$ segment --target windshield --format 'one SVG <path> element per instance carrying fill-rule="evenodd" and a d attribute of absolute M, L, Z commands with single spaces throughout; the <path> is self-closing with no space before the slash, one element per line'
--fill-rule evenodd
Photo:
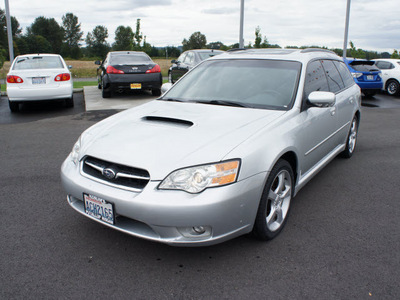
<path fill-rule="evenodd" d="M 201 60 L 203 60 L 207 59 L 216 55 L 222 54 L 224 52 L 220 51 L 212 51 L 208 52 L 198 52 L 198 54 Z"/>
<path fill-rule="evenodd" d="M 114 65 L 119 64 L 123 65 L 136 64 L 139 62 L 151 62 L 151 59 L 145 54 L 127 54 L 125 55 L 119 55 L 111 56 L 110 60 L 110 64 Z"/>
<path fill-rule="evenodd" d="M 17 70 L 38 69 L 53 69 L 64 68 L 63 64 L 58 56 L 34 56 L 30 57 L 23 57 L 17 58 L 17 59 L 13 67 L 13 70 Z"/>
<path fill-rule="evenodd" d="M 297 89 L 298 81 L 302 63 L 290 61 L 264 60 L 213 60 L 206 61 L 195 68 L 170 89 L 161 99 L 169 100 L 208 103 L 211 104 L 230 103 L 235 106 L 286 110 L 291 108 Z"/>

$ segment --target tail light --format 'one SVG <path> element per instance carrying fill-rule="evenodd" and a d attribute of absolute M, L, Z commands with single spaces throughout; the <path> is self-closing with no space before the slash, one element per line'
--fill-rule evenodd
<path fill-rule="evenodd" d="M 71 77 L 69 73 L 61 73 L 63 74 L 59 74 L 55 77 L 55 81 L 59 82 L 60 81 L 69 81 Z"/>
<path fill-rule="evenodd" d="M 18 76 L 12 75 L 7 75 L 7 79 L 6 77 L 7 83 L 22 83 L 24 82 L 22 78 Z"/>
<path fill-rule="evenodd" d="M 146 73 L 160 73 L 161 71 L 160 67 L 157 63 L 153 68 L 146 71 Z"/>
<path fill-rule="evenodd" d="M 108 66 L 106 70 L 106 73 L 111 74 L 124 74 L 124 71 L 120 70 L 117 69 L 112 66 Z"/>

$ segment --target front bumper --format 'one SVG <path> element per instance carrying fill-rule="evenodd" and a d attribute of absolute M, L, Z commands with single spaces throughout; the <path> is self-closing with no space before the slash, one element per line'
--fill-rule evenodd
<path fill-rule="evenodd" d="M 182 246 L 202 246 L 215 244 L 248 233 L 252 230 L 260 199 L 266 174 L 262 173 L 227 186 L 208 189 L 199 194 L 191 194 L 181 191 L 160 190 L 156 189 L 160 181 L 150 181 L 141 193 L 137 193 L 112 187 L 89 179 L 80 174 L 78 168 L 68 157 L 62 166 L 61 171 L 62 184 L 67 192 L 68 203 L 78 212 L 107 226 L 134 236 L 171 245 Z M 83 193 L 92 194 L 113 203 L 116 217 L 115 225 L 109 224 L 91 217 L 84 212 Z M 202 226 L 208 230 L 202 234 L 197 234 L 192 229 L 196 226 Z"/>
<path fill-rule="evenodd" d="M 48 100 L 59 99 L 64 99 L 71 98 L 73 94 L 72 82 L 68 84 L 59 85 L 58 87 L 44 87 L 39 89 L 37 88 L 19 88 L 18 86 L 14 86 L 8 85 L 7 88 L 7 95 L 10 101 L 21 101 L 19 102 L 32 101 Z"/>

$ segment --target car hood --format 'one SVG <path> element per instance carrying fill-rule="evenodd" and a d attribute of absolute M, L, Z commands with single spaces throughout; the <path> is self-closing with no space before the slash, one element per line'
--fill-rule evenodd
<path fill-rule="evenodd" d="M 179 103 L 156 100 L 113 116 L 93 126 L 82 135 L 81 158 L 87 155 L 108 161 L 148 170 L 152 180 L 161 180 L 174 170 L 185 167 L 202 164 L 216 162 L 229 158 L 228 153 L 249 137 L 268 124 L 285 113 L 285 111 L 243 108 L 191 103 Z"/>

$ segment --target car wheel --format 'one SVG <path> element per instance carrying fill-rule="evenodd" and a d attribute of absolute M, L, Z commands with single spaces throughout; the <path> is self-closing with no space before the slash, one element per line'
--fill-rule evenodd
<path fill-rule="evenodd" d="M 71 108 L 75 106 L 74 105 L 73 96 L 70 97 L 72 98 L 68 98 L 65 100 L 66 106 L 67 108 Z"/>
<path fill-rule="evenodd" d="M 152 95 L 155 96 L 160 96 L 161 94 L 161 89 L 152 89 Z"/>
<path fill-rule="evenodd" d="M 19 110 L 19 104 L 18 102 L 14 102 L 9 100 L 8 103 L 9 101 L 9 107 L 12 113 L 13 112 L 18 112 Z"/>
<path fill-rule="evenodd" d="M 168 81 L 173 84 L 174 83 L 172 78 L 172 74 L 170 71 L 168 74 Z"/>
<path fill-rule="evenodd" d="M 102 87 L 100 83 L 98 85 L 98 89 L 102 89 Z"/>
<path fill-rule="evenodd" d="M 111 90 L 106 90 L 104 87 L 104 82 L 102 85 L 102 98 L 110 98 L 111 94 Z"/>
<path fill-rule="evenodd" d="M 398 81 L 394 80 L 390 80 L 387 84 L 386 86 L 386 90 L 388 94 L 393 96 L 399 94 L 400 92 L 400 86 Z"/>
<path fill-rule="evenodd" d="M 267 180 L 260 202 L 253 230 L 253 233 L 259 238 L 263 240 L 270 240 L 277 236 L 283 228 L 286 222 L 294 189 L 294 180 L 293 171 L 289 163 L 284 160 L 279 160 L 273 168 Z"/>
<path fill-rule="evenodd" d="M 367 97 L 371 97 L 375 95 L 377 93 L 373 91 L 363 91 L 364 96 Z"/>
<path fill-rule="evenodd" d="M 350 128 L 346 143 L 346 147 L 344 151 L 341 154 L 342 157 L 346 158 L 350 158 L 353 154 L 355 150 L 357 140 L 358 130 L 358 120 L 357 116 L 354 116 Z"/>

